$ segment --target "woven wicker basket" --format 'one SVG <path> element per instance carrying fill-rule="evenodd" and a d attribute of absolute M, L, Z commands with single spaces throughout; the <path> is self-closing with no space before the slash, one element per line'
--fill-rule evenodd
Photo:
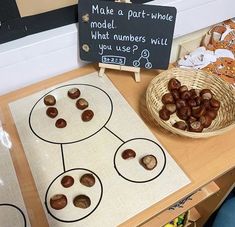
<path fill-rule="evenodd" d="M 231 85 L 230 85 L 221 79 L 217 76 L 210 75 L 203 71 L 197 70 L 174 68 L 171 69 L 163 72 L 154 78 L 149 85 L 146 94 L 146 104 L 148 109 L 155 120 L 164 128 L 174 133 L 179 135 L 184 136 L 195 138 L 204 138 L 221 134 L 235 127 L 235 99 L 234 90 Z M 172 124 L 179 120 L 175 113 L 171 117 L 168 121 L 163 121 L 159 116 L 159 111 L 162 107 L 162 103 L 161 99 L 163 95 L 168 92 L 167 84 L 171 78 L 175 78 L 179 80 L 183 86 L 185 84 L 188 88 L 201 89 L 207 88 L 211 90 L 215 96 L 215 98 L 221 102 L 221 106 L 215 119 L 209 127 L 203 130 L 203 132 L 199 133 L 184 131 L 173 127 Z"/>

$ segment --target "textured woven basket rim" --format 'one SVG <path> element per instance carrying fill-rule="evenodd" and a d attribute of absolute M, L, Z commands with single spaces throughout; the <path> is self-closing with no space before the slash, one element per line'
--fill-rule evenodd
<path fill-rule="evenodd" d="M 195 77 L 199 72 L 201 75 L 205 75 L 205 77 L 210 78 L 214 80 L 217 80 L 223 87 L 223 89 L 229 90 L 232 92 L 233 96 L 230 100 L 234 99 L 234 103 L 231 103 L 231 105 L 235 105 L 235 91 L 234 90 L 230 84 L 226 82 L 222 79 L 217 76 L 211 75 L 201 70 L 187 69 L 178 68 L 174 68 L 164 71 L 159 74 L 154 78 L 152 80 L 149 84 L 146 93 L 146 105 L 148 110 L 152 116 L 156 121 L 159 124 L 164 128 L 172 133 L 187 137 L 196 138 L 206 138 L 222 134 L 234 128 L 235 126 L 235 115 L 233 123 L 223 128 L 215 130 L 216 131 L 204 131 L 200 133 L 185 131 L 175 128 L 165 121 L 161 120 L 159 116 L 154 114 L 152 110 L 152 103 L 150 102 L 150 98 L 152 87 L 157 83 L 164 77 L 170 75 L 175 75 L 171 77 L 175 77 L 176 73 L 178 78 L 182 72 L 185 73 L 189 72 L 195 74 Z"/>

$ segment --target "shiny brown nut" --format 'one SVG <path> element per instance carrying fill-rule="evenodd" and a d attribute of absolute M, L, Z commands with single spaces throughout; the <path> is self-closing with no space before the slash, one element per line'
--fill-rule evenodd
<path fill-rule="evenodd" d="M 199 120 L 204 128 L 208 128 L 211 124 L 212 122 L 212 118 L 211 118 L 207 115 L 203 115 L 205 116 L 201 116 L 199 119 Z"/>
<path fill-rule="evenodd" d="M 208 110 L 206 113 L 207 117 L 208 115 L 213 121 L 217 116 L 217 111 L 213 110 Z"/>
<path fill-rule="evenodd" d="M 178 90 L 174 89 L 175 90 L 171 90 L 171 93 L 175 101 L 179 99 L 180 99 L 180 94 Z"/>
<path fill-rule="evenodd" d="M 82 110 L 86 109 L 89 105 L 87 101 L 83 98 L 79 98 L 76 102 L 76 107 L 81 110 Z"/>
<path fill-rule="evenodd" d="M 123 151 L 122 154 L 122 158 L 126 160 L 127 159 L 132 159 L 136 157 L 136 154 L 134 150 L 130 149 L 127 149 Z"/>
<path fill-rule="evenodd" d="M 180 96 L 182 100 L 189 100 L 191 97 L 191 95 L 189 91 L 186 91 L 182 92 Z"/>
<path fill-rule="evenodd" d="M 208 89 L 202 89 L 200 93 L 201 98 L 204 99 L 211 99 L 213 96 L 212 92 Z"/>
<path fill-rule="evenodd" d="M 65 128 L 67 125 L 67 123 L 64 119 L 60 118 L 56 121 L 55 126 L 58 128 Z"/>
<path fill-rule="evenodd" d="M 71 176 L 68 175 L 64 176 L 61 180 L 61 185 L 66 188 L 71 187 L 74 183 L 74 178 Z"/>
<path fill-rule="evenodd" d="M 162 108 L 159 112 L 159 116 L 162 120 L 166 120 L 165 121 L 170 119 L 170 113 L 166 108 Z"/>
<path fill-rule="evenodd" d="M 163 99 L 161 99 L 163 104 L 168 104 L 176 102 L 175 101 L 171 93 L 167 93 L 163 95 L 162 98 Z"/>
<path fill-rule="evenodd" d="M 170 79 L 170 81 L 168 83 L 168 90 L 170 91 L 174 89 L 179 89 L 181 85 L 180 81 L 174 78 Z"/>
<path fill-rule="evenodd" d="M 210 104 L 213 110 L 217 110 L 215 111 L 219 110 L 221 103 L 220 105 L 220 101 L 219 101 L 214 98 L 213 97 L 210 101 Z"/>
<path fill-rule="evenodd" d="M 77 88 L 72 88 L 68 90 L 67 94 L 69 98 L 74 99 L 75 99 L 79 97 L 81 93 L 79 89 Z"/>
<path fill-rule="evenodd" d="M 195 100 L 193 99 L 189 99 L 187 102 L 190 107 L 194 107 L 198 105 L 197 104 Z"/>
<path fill-rule="evenodd" d="M 177 121 L 179 122 L 175 122 L 173 125 L 173 127 L 174 127 L 181 130 L 186 130 L 187 128 L 187 124 L 183 121 Z"/>
<path fill-rule="evenodd" d="M 183 107 L 187 106 L 187 104 L 185 100 L 179 99 L 176 101 L 176 108 L 179 109 Z"/>
<path fill-rule="evenodd" d="M 57 194 L 53 196 L 50 199 L 50 205 L 53 209 L 58 210 L 63 209 L 67 204 L 67 197 L 63 194 Z"/>
<path fill-rule="evenodd" d="M 191 122 L 193 123 L 189 124 L 189 131 L 192 132 L 202 132 L 203 128 L 203 127 L 200 121 L 194 121 L 196 122 Z"/>
<path fill-rule="evenodd" d="M 56 104 L 56 100 L 54 96 L 52 95 L 48 95 L 44 97 L 44 104 L 47 106 L 52 106 Z"/>
<path fill-rule="evenodd" d="M 177 113 L 176 113 L 178 117 L 182 120 L 188 120 L 188 119 L 191 115 L 191 108 L 188 106 L 184 106 L 186 107 L 183 107 L 177 110 Z"/>
<path fill-rule="evenodd" d="M 195 98 L 200 96 L 200 90 L 198 89 L 190 89 L 189 91 L 191 95 L 191 98 L 194 99 L 195 99 Z"/>
<path fill-rule="evenodd" d="M 147 170 L 153 170 L 157 165 L 157 160 L 155 156 L 151 155 L 148 155 L 144 156 L 142 159 L 141 157 L 140 164 Z"/>
<path fill-rule="evenodd" d="M 192 116 L 196 118 L 198 118 L 204 115 L 205 115 L 206 111 L 206 108 L 203 106 L 195 106 L 197 107 L 192 107 Z"/>
<path fill-rule="evenodd" d="M 92 187 L 95 183 L 95 178 L 92 174 L 88 173 L 83 175 L 82 176 L 80 179 L 80 183 L 85 186 L 88 187 Z"/>
<path fill-rule="evenodd" d="M 176 105 L 174 104 L 166 104 L 165 107 L 170 113 L 171 114 L 175 113 L 176 111 Z"/>
<path fill-rule="evenodd" d="M 179 93 L 184 93 L 182 92 L 188 91 L 188 87 L 185 85 L 181 85 L 183 86 L 180 86 L 179 90 L 178 88 Z M 190 95 L 191 97 L 191 92 Z"/>
<path fill-rule="evenodd" d="M 91 120 L 94 116 L 94 112 L 92 110 L 88 109 L 83 112 L 81 117 L 84 122 L 87 122 Z"/>
<path fill-rule="evenodd" d="M 210 107 L 210 100 L 207 99 L 203 99 L 201 102 L 201 106 L 203 106 L 207 109 L 206 110 L 210 109 L 211 105 Z"/>
<path fill-rule="evenodd" d="M 57 108 L 53 107 L 48 107 L 50 108 L 47 108 L 46 112 L 47 116 L 51 118 L 55 118 L 58 114 L 58 112 Z"/>
<path fill-rule="evenodd" d="M 80 208 L 85 209 L 89 207 L 90 207 L 91 203 L 91 201 L 89 197 L 85 195 L 80 195 L 76 196 L 73 200 L 73 202 L 74 206 Z"/>

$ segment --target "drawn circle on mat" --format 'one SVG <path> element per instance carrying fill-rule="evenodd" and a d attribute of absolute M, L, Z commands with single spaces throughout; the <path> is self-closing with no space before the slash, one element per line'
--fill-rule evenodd
<path fill-rule="evenodd" d="M 57 176 L 51 183 L 48 188 L 46 192 L 45 199 L 45 205 L 48 212 L 52 217 L 61 222 L 71 223 L 72 222 L 76 222 L 88 217 L 90 215 L 96 210 L 100 203 L 103 195 L 103 186 L 101 181 L 99 177 L 95 173 L 90 170 L 83 168 L 74 168 L 76 169 L 71 169 Z M 64 208 L 60 210 L 56 210 L 51 207 L 50 202 L 51 197 L 57 194 L 64 194 L 67 198 L 67 204 Z M 85 209 L 75 207 L 73 203 L 73 199 L 79 195 L 85 195 L 89 197 L 91 201 L 91 205 Z M 95 178 L 95 183 L 92 187 L 88 187 L 83 185 L 79 181 L 82 175 L 88 173 L 92 174 Z M 74 179 L 74 183 L 71 187 L 65 188 L 61 185 L 61 179 L 67 175 L 71 175 Z"/>
<path fill-rule="evenodd" d="M 70 84 L 62 86 L 56 88 L 47 93 L 36 102 L 31 111 L 29 117 L 29 125 L 32 131 L 36 136 L 45 141 L 50 143 L 59 144 L 68 144 L 78 142 L 87 139 L 91 137 L 97 133 L 107 124 L 111 117 L 113 110 L 113 105 L 112 101 L 110 97 L 105 91 L 98 87 L 92 85 L 86 84 Z M 79 98 L 83 98 L 88 101 L 89 105 L 87 109 L 91 109 L 94 113 L 94 117 L 88 122 L 82 121 L 81 117 L 83 110 L 79 110 L 76 106 L 77 99 L 70 99 L 67 95 L 68 90 L 75 87 L 76 87 L 82 92 Z M 48 107 L 44 103 L 44 97 L 50 94 L 56 98 L 56 104 L 53 106 L 56 107 L 58 111 L 57 117 L 53 119 L 46 115 L 46 111 Z M 55 125 L 56 119 L 62 118 L 67 121 L 67 126 L 64 128 L 57 128 Z"/>
<path fill-rule="evenodd" d="M 135 183 L 146 183 L 151 181 L 159 177 L 164 170 L 166 165 L 166 156 L 164 151 L 162 147 L 157 143 L 149 139 L 145 138 L 135 138 L 125 142 L 119 146 L 115 153 L 114 158 L 114 166 L 118 174 L 126 180 Z M 141 158 L 146 155 L 154 155 L 157 160 L 157 166 L 152 170 L 146 170 L 140 163 Z M 137 157 L 130 159 L 126 159 L 126 160 L 122 158 L 122 152 L 127 149 L 131 149 L 135 151 Z"/>
<path fill-rule="evenodd" d="M 24 213 L 23 212 L 20 208 L 13 204 L 3 203 L 5 204 L 0 204 L 0 225 L 1 227 L 3 223 L 4 227 L 6 223 L 10 226 L 14 226 L 25 227 L 27 226 L 26 222 L 26 218 Z M 19 222 L 23 223 L 21 224 L 23 225 L 19 225 Z M 9 218 L 10 217 L 12 218 Z"/>

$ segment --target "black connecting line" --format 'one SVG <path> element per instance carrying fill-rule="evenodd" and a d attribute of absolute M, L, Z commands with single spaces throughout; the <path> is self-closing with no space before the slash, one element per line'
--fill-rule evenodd
<path fill-rule="evenodd" d="M 63 172 L 66 172 L 65 163 L 64 157 L 63 144 L 60 144 L 61 151 L 61 155 L 63 168 Z"/>
<path fill-rule="evenodd" d="M 117 138 L 124 143 L 126 141 L 123 140 L 113 132 L 105 126 L 103 127 L 107 130 L 113 135 Z"/>

